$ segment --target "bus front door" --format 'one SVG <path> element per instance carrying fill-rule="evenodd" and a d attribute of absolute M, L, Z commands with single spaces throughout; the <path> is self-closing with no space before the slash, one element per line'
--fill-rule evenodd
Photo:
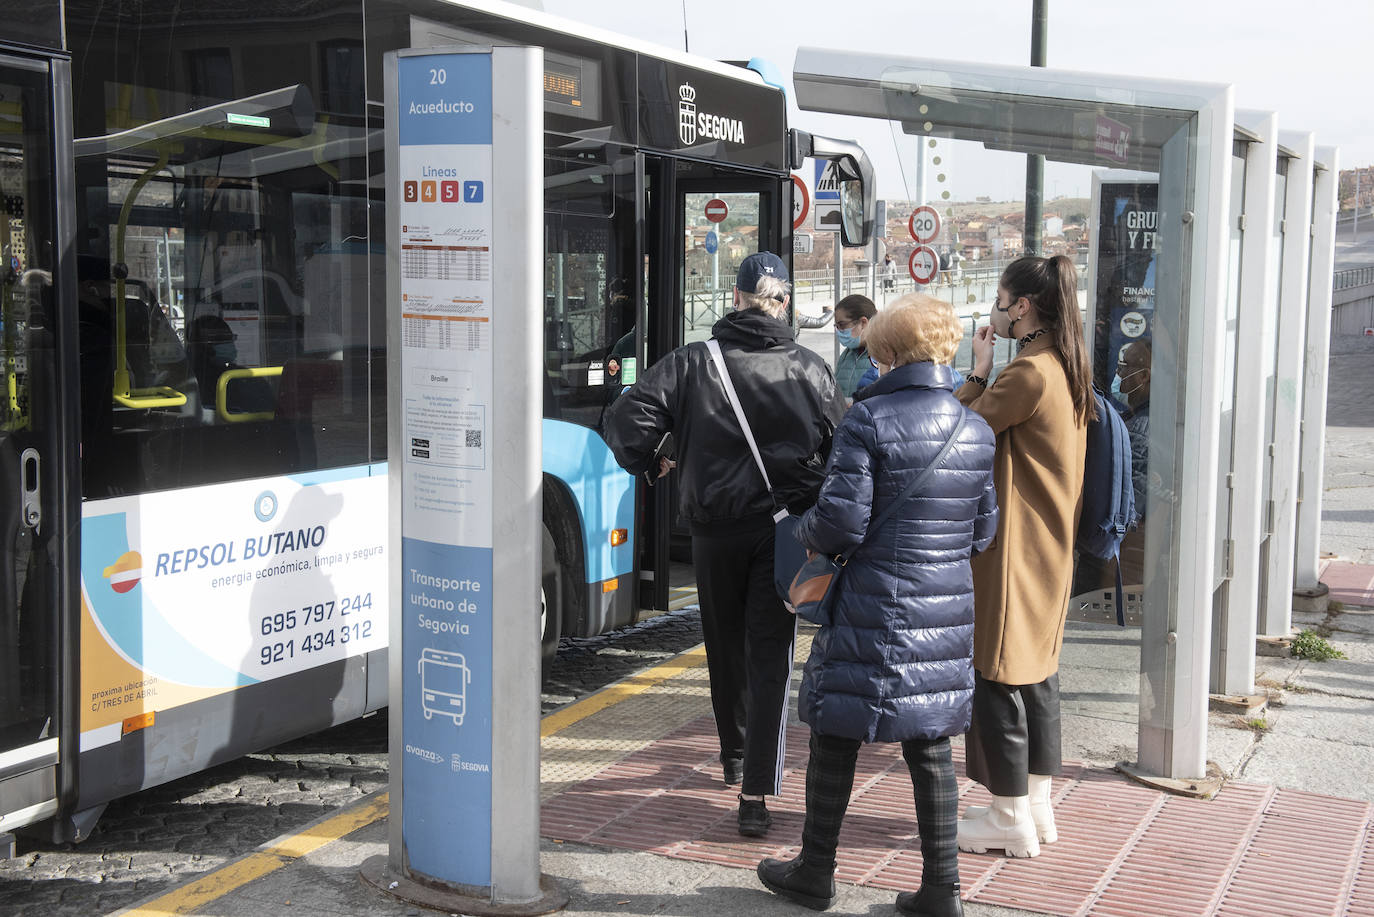
<path fill-rule="evenodd" d="M 710 338 L 712 326 L 733 309 L 733 285 L 738 265 L 747 255 L 762 250 L 778 252 L 790 262 L 790 254 L 779 250 L 791 240 L 783 236 L 782 206 L 791 204 L 781 196 L 784 179 L 706 163 L 648 158 L 650 184 L 647 250 L 650 255 L 647 282 L 647 362 L 651 363 L 680 345 Z M 672 574 L 670 560 L 683 564 L 691 561 L 690 531 L 679 515 L 676 475 L 671 475 L 669 487 L 658 486 L 645 505 L 645 557 L 641 566 L 656 573 L 643 597 L 651 607 L 674 607 L 679 596 L 692 592 L 688 586 L 669 590 L 666 578 L 676 584 L 690 582 L 690 577 Z"/>
<path fill-rule="evenodd" d="M 75 316 L 69 245 L 62 244 L 70 214 L 59 215 L 58 200 L 72 200 L 68 70 L 65 61 L 0 53 L 0 857 L 13 854 L 13 830 L 53 816 L 62 793 L 57 762 L 67 748 L 59 708 L 60 648 L 64 639 L 63 615 L 70 595 L 66 586 L 76 565 L 75 532 L 69 530 L 71 494 L 80 494 L 75 465 L 63 446 L 75 440 L 75 352 L 59 357 L 76 335 L 59 333 L 60 320 L 71 326 Z"/>

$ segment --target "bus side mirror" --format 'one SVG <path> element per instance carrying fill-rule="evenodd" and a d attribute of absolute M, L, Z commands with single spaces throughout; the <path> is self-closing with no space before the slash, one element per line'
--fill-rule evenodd
<path fill-rule="evenodd" d="M 851 163 L 847 160 L 841 160 L 841 178 L 839 182 L 840 208 L 840 228 L 842 245 L 852 247 L 865 246 L 873 235 L 875 202 L 872 175 L 866 183 L 861 174 L 844 175 L 847 166 Z"/>
<path fill-rule="evenodd" d="M 876 211 L 876 184 L 871 163 L 865 151 L 857 143 L 810 134 L 794 129 L 789 131 L 789 163 L 794 168 L 807 157 L 836 161 L 839 178 L 841 243 L 849 247 L 865 246 L 873 236 Z"/>

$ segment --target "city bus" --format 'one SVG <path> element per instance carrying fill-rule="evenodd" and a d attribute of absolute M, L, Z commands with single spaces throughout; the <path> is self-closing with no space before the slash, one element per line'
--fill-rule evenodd
<path fill-rule="evenodd" d="M 527 610 L 550 658 L 561 635 L 595 635 L 667 606 L 675 505 L 672 482 L 652 488 L 619 470 L 599 433 L 605 409 L 645 366 L 682 342 L 704 338 L 727 307 L 735 265 L 753 250 L 791 251 L 792 171 L 809 155 L 834 159 L 842 176 L 841 235 L 858 245 L 872 229 L 872 172 L 861 149 L 787 128 L 784 91 L 752 69 L 682 55 L 498 2 L 170 0 L 33 4 L 5 0 L 0 53 L 0 278 L 4 387 L 0 405 L 0 840 L 22 827 L 61 843 L 85 838 L 109 800 L 377 710 L 387 703 L 386 349 L 383 53 L 407 47 L 533 45 L 545 48 L 543 420 L 544 516 L 540 607 Z M 431 661 L 436 705 L 456 716 L 462 670 L 454 660 Z"/>

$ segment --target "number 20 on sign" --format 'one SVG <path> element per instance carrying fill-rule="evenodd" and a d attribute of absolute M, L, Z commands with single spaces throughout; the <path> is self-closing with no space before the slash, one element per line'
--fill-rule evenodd
<path fill-rule="evenodd" d="M 940 233 L 940 221 L 938 213 L 934 208 L 927 205 L 923 205 L 914 209 L 909 219 L 909 230 L 912 237 L 917 243 L 923 244 L 933 241 Z"/>

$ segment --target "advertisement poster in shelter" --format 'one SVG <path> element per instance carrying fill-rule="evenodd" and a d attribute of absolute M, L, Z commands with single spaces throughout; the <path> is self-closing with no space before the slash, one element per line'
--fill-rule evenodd
<path fill-rule="evenodd" d="M 1105 392 L 1109 390 L 1122 350 L 1134 341 L 1151 341 L 1155 300 L 1155 282 L 1159 243 L 1157 230 L 1158 184 L 1155 180 L 1103 181 L 1100 186 L 1094 254 L 1096 258 L 1093 349 L 1094 382 Z"/>

